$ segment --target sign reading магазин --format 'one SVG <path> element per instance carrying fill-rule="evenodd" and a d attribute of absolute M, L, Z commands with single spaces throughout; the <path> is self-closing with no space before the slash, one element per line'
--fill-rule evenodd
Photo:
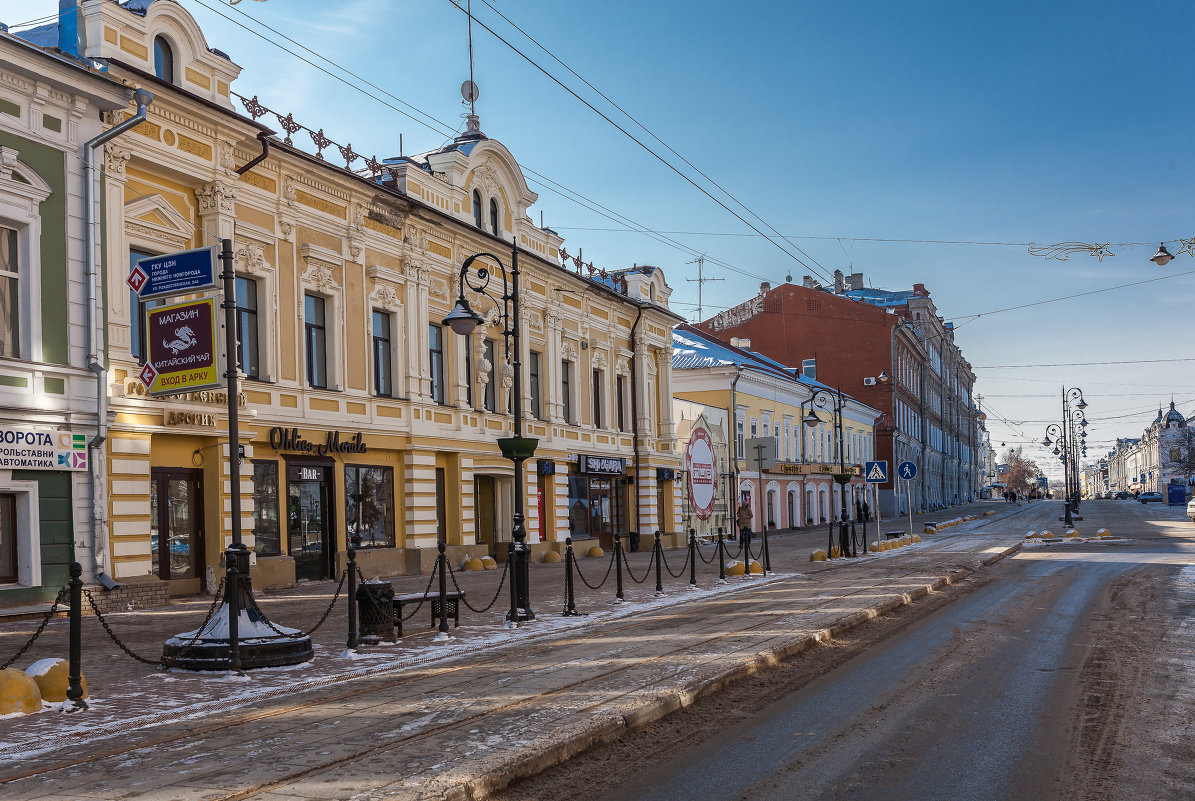
<path fill-rule="evenodd" d="M 148 359 L 138 376 L 151 395 L 177 394 L 222 386 L 222 379 L 217 366 L 217 329 L 215 323 L 215 298 L 204 298 L 150 309 L 146 313 L 146 323 Z"/>
<path fill-rule="evenodd" d="M 0 469 L 25 469 L 79 471 L 86 470 L 88 465 L 87 435 L 67 432 L 0 426 Z"/>

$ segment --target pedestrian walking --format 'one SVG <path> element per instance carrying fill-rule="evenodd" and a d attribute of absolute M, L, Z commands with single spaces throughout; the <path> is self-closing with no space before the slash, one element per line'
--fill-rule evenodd
<path fill-rule="evenodd" d="M 745 540 L 746 535 L 752 531 L 753 515 L 748 497 L 743 499 L 737 513 L 737 524 L 739 528 L 739 540 L 741 545 Z"/>

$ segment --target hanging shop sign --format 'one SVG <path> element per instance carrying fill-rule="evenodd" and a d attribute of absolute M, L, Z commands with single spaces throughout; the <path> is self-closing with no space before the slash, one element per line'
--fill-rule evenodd
<path fill-rule="evenodd" d="M 215 323 L 216 300 L 212 297 L 148 309 L 146 313 L 147 361 L 138 376 L 150 395 L 173 395 L 221 387 L 223 383 L 217 364 L 217 339 L 218 329 Z"/>
<path fill-rule="evenodd" d="M 697 517 L 702 520 L 708 520 L 713 512 L 717 493 L 718 477 L 711 437 L 705 427 L 694 427 L 686 452 L 686 478 L 690 503 Z"/>
<path fill-rule="evenodd" d="M 360 431 L 342 439 L 339 431 L 328 431 L 323 442 L 317 442 L 304 438 L 297 428 L 288 428 L 277 426 L 270 429 L 269 435 L 271 447 L 279 451 L 291 451 L 318 456 L 324 456 L 339 453 L 367 454 L 367 446 Z"/>
<path fill-rule="evenodd" d="M 148 257 L 139 260 L 132 268 L 126 282 L 139 296 L 142 300 L 196 293 L 205 290 L 215 288 L 217 279 L 216 264 L 216 247 L 212 247 Z"/>
<path fill-rule="evenodd" d="M 625 463 L 623 458 L 590 455 L 581 455 L 579 462 L 579 473 L 621 475 L 625 473 Z"/>
<path fill-rule="evenodd" d="M 67 432 L 0 426 L 0 469 L 20 469 L 78 471 L 86 470 L 88 466 L 87 435 Z"/>

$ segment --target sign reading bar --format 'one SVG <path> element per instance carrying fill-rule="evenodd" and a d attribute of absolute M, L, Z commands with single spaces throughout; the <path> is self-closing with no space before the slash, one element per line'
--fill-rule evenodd
<path fill-rule="evenodd" d="M 139 260 L 131 270 L 126 282 L 143 300 L 147 299 L 195 293 L 216 287 L 217 278 L 216 265 L 216 247 L 200 249 L 144 258 Z"/>
<path fill-rule="evenodd" d="M 205 298 L 149 309 L 146 313 L 146 323 L 148 359 L 139 376 L 151 395 L 168 395 L 221 387 L 222 383 L 217 364 L 217 328 L 215 324 L 215 298 Z"/>
<path fill-rule="evenodd" d="M 625 472 L 624 460 L 621 458 L 590 455 L 582 455 L 580 462 L 580 472 L 596 474 L 615 474 L 620 475 Z"/>
<path fill-rule="evenodd" d="M 710 435 L 705 428 L 698 426 L 693 429 L 686 453 L 686 475 L 690 502 L 697 517 L 702 520 L 708 520 L 713 513 L 717 492 L 717 469 Z"/>
<path fill-rule="evenodd" d="M 82 471 L 88 468 L 87 435 L 67 432 L 0 426 L 0 469 L 20 469 Z"/>

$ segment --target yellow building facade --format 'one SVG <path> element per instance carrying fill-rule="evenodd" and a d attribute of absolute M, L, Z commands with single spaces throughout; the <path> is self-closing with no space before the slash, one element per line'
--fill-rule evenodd
<path fill-rule="evenodd" d="M 241 492 L 244 541 L 253 551 L 254 580 L 265 587 L 336 577 L 351 546 L 369 576 L 426 571 L 442 539 L 454 556 L 507 553 L 515 491 L 523 492 L 532 552 L 561 548 L 566 537 L 604 541 L 631 530 L 676 531 L 678 514 L 671 405 L 670 334 L 679 318 L 667 309 L 668 288 L 660 269 L 640 268 L 596 276 L 561 267 L 561 237 L 533 224 L 527 212 L 536 199 L 512 154 L 471 120 L 470 131 L 440 150 L 351 170 L 330 163 L 332 148 L 313 156 L 261 124 L 283 118 L 248 100 L 249 117 L 236 111 L 238 66 L 209 48 L 194 20 L 177 3 L 153 2 L 142 15 L 105 1 L 80 3 L 81 53 L 108 60 L 110 72 L 155 94 L 147 121 L 107 146 L 105 164 L 105 286 L 111 416 L 106 463 L 108 558 L 117 581 L 165 581 L 172 595 L 214 590 L 232 527 L 231 493 Z M 143 257 L 232 242 L 235 257 L 242 464 L 230 474 L 225 389 L 151 398 L 137 378 L 146 357 L 145 303 L 124 284 L 132 263 Z M 460 294 L 459 268 L 472 253 L 493 252 L 510 269 L 512 246 L 519 250 L 523 387 L 515 387 L 495 306 L 465 290 L 487 322 L 466 339 L 440 323 Z M 520 489 L 495 440 L 512 434 L 511 399 L 516 390 L 524 396 L 524 435 L 540 440 Z"/>

